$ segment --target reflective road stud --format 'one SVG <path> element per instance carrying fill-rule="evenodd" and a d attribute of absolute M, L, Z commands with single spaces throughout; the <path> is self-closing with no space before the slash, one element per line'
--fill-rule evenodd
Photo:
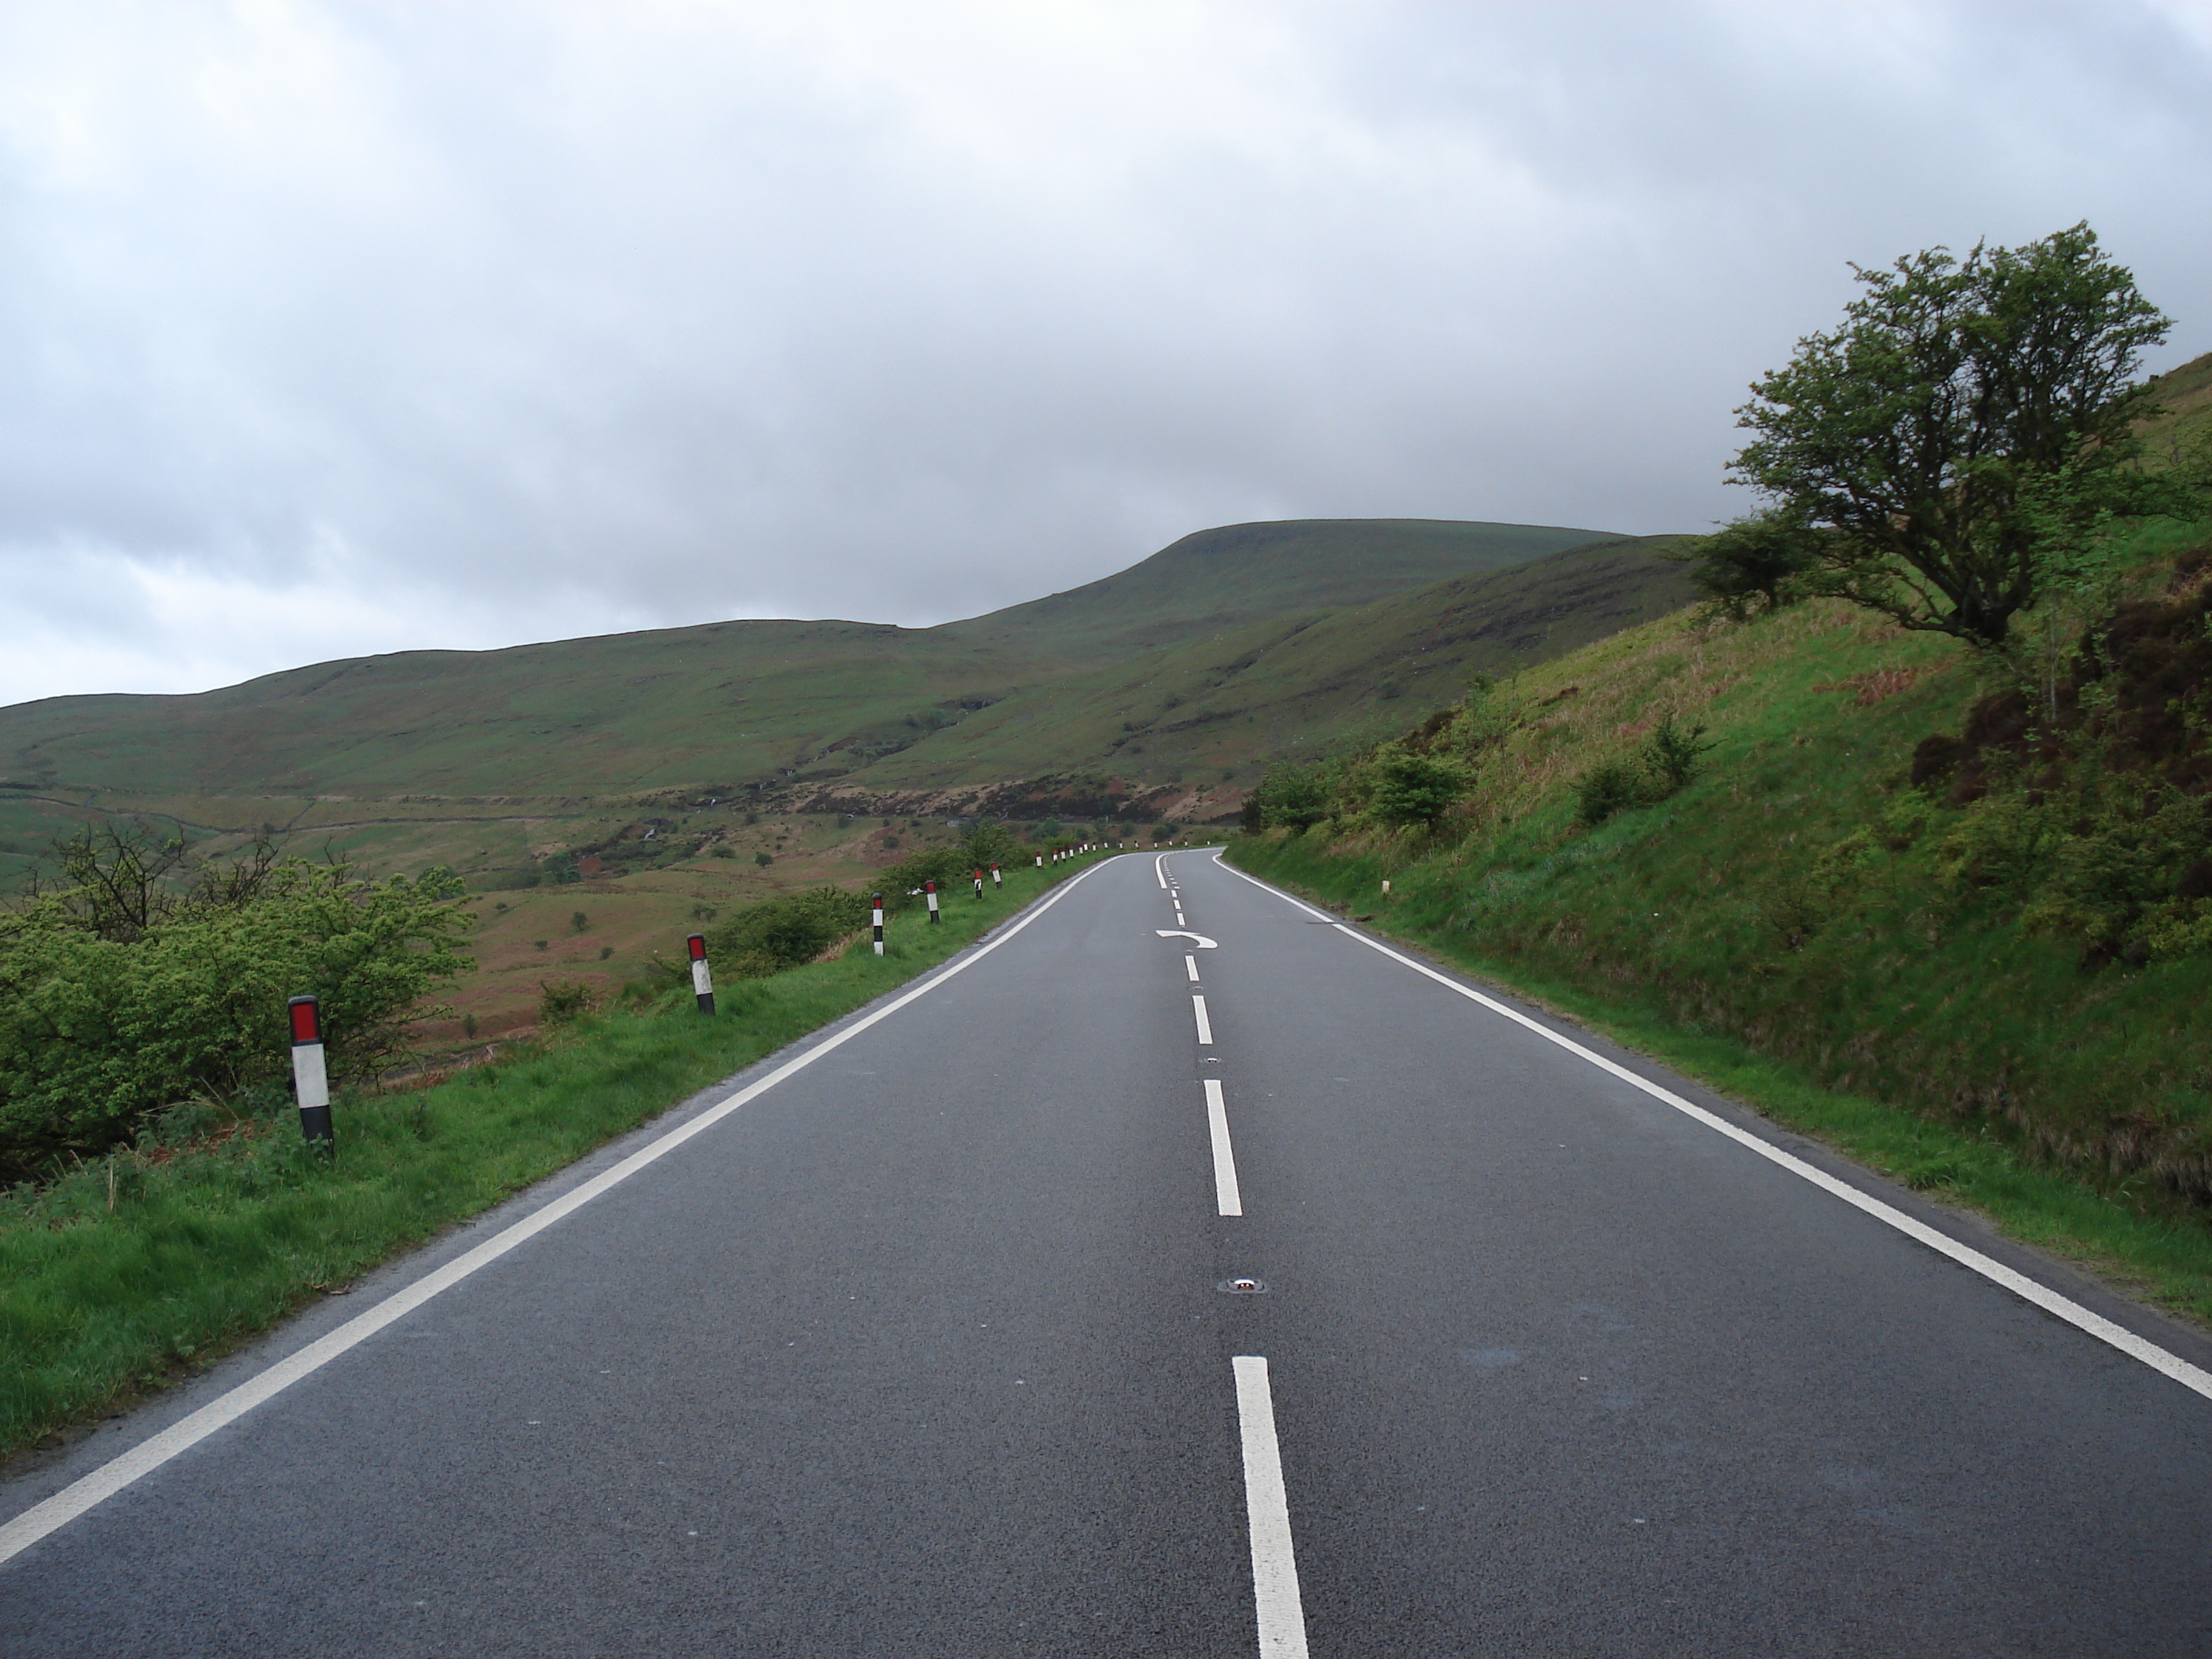
<path fill-rule="evenodd" d="M 694 933 L 687 938 L 692 979 L 698 1010 L 702 1014 L 711 1015 L 715 1012 L 714 994 L 705 940 L 702 935 Z"/>
<path fill-rule="evenodd" d="M 884 902 L 882 893 L 872 895 L 872 929 L 874 954 L 881 957 L 884 951 Z"/>
<path fill-rule="evenodd" d="M 938 924 L 940 921 L 936 883 L 932 880 L 925 883 L 928 915 L 929 924 Z"/>
<path fill-rule="evenodd" d="M 292 1040 L 291 1052 L 295 1094 L 300 1110 L 303 1139 L 331 1146 L 334 1139 L 330 1108 L 325 1050 L 319 1024 L 319 1001 L 313 994 L 289 998 L 288 1009 Z"/>

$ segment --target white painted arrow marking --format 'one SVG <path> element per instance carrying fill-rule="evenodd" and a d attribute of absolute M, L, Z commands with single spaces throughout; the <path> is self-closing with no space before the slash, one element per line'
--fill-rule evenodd
<path fill-rule="evenodd" d="M 1218 948 L 1217 942 L 1202 935 L 1184 930 L 1155 930 L 1158 936 L 1164 938 L 1181 937 L 1195 941 L 1195 948 L 1205 949 Z"/>

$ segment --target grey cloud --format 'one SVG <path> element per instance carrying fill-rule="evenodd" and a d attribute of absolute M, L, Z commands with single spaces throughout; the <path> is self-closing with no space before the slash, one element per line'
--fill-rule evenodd
<path fill-rule="evenodd" d="M 15 653 L 0 698 L 268 670 L 313 653 L 476 643 L 749 613 L 940 620 L 1091 579 L 1200 525 L 1260 516 L 1386 514 L 1495 518 L 1644 530 L 1692 526 L 1733 509 L 1719 480 L 1745 384 L 1849 296 L 1848 268 L 1938 240 L 2022 240 L 2087 216 L 2184 325 L 2173 356 L 2203 349 L 2212 127 L 2202 95 L 2212 34 L 2201 7 L 2022 5 L 763 6 L 29 9 L 0 21 L 0 532 Z M 195 582 L 215 616 L 222 593 L 261 594 L 231 629 L 179 636 Z"/>

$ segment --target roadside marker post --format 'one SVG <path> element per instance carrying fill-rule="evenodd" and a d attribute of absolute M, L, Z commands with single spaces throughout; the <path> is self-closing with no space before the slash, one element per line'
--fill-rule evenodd
<path fill-rule="evenodd" d="M 702 1015 L 713 1015 L 715 1012 L 714 998 L 707 953 L 706 942 L 702 935 L 696 933 L 687 937 L 687 946 L 690 960 L 691 975 L 698 1011 Z"/>
<path fill-rule="evenodd" d="M 940 920 L 937 885 L 933 879 L 925 884 L 929 923 L 933 925 L 939 924 Z"/>
<path fill-rule="evenodd" d="M 979 866 L 973 869 L 973 878 L 974 898 L 980 900 L 983 895 L 983 870 Z"/>
<path fill-rule="evenodd" d="M 881 892 L 872 895 L 872 939 L 874 954 L 879 957 L 884 954 L 884 900 Z"/>
<path fill-rule="evenodd" d="M 1044 862 L 1044 858 L 1042 854 L 1036 854 L 1036 864 L 1037 868 L 1042 868 Z"/>
<path fill-rule="evenodd" d="M 1000 864 L 994 861 L 990 866 L 994 891 L 1002 889 L 1003 884 Z"/>
<path fill-rule="evenodd" d="M 292 1041 L 291 1055 L 295 1093 L 304 1139 L 329 1148 L 334 1145 L 325 1048 L 319 1023 L 319 999 L 313 994 L 289 998 L 287 1006 Z"/>

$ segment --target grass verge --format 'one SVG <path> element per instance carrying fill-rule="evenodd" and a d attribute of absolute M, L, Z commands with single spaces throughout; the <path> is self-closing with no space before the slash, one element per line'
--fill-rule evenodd
<path fill-rule="evenodd" d="M 1823 1087 L 1789 1062 L 1765 1056 L 1734 1037 L 1691 1030 L 1634 994 L 1603 997 L 1526 966 L 1486 958 L 1447 926 L 1424 926 L 1384 910 L 1362 925 L 1553 1010 L 1904 1184 L 1988 1220 L 2001 1234 L 2069 1261 L 2133 1296 L 2212 1328 L 2212 1231 L 2178 1199 L 2123 1183 L 2114 1191 L 2024 1156 L 1990 1123 L 1947 1124 L 1870 1097 Z M 1286 842 L 1239 840 L 1228 854 L 1238 866 L 1343 914 L 1376 910 L 1382 865 L 1369 858 L 1334 856 Z"/>
<path fill-rule="evenodd" d="M 410 1094 L 343 1095 L 335 1104 L 339 1151 L 327 1159 L 302 1146 L 289 1102 L 204 1112 L 177 1144 L 118 1154 L 40 1189 L 0 1195 L 0 1455 L 18 1451 L 178 1379 L 272 1327 L 304 1303 L 517 1193 L 693 1094 L 939 964 L 1090 861 L 1010 870 L 1003 892 L 947 899 L 943 925 L 929 927 L 916 909 L 896 916 L 882 959 L 863 942 L 838 959 L 721 988 L 717 1018 L 697 1017 L 688 986 L 647 1006 L 587 1016 L 562 1035 Z"/>

